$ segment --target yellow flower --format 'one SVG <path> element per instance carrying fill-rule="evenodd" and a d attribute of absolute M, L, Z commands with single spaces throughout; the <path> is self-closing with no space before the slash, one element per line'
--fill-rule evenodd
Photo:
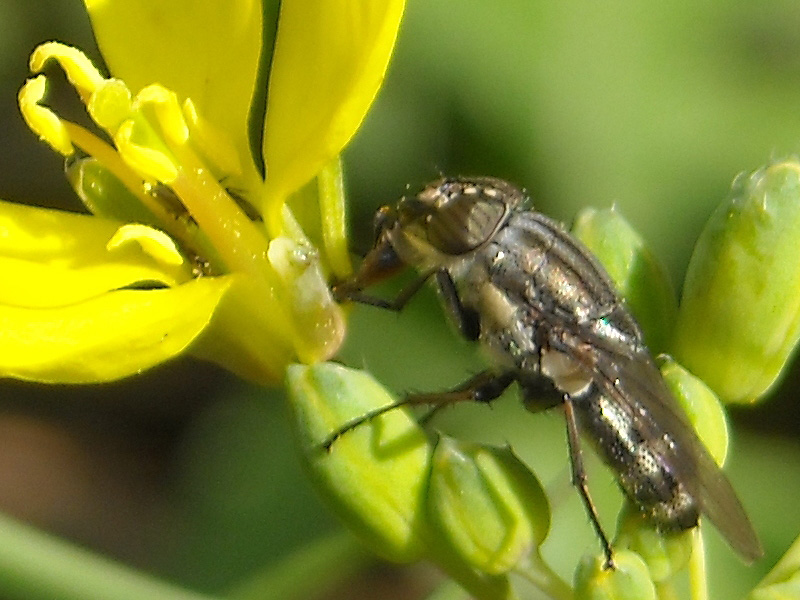
<path fill-rule="evenodd" d="M 0 376 L 59 382 L 99 382 L 137 373 L 186 350 L 260 383 L 280 380 L 289 361 L 314 362 L 334 355 L 344 335 L 343 315 L 329 293 L 327 279 L 346 276 L 350 269 L 344 230 L 344 206 L 339 155 L 360 124 L 382 81 L 404 6 L 403 0 L 355 0 L 344 5 L 333 0 L 231 1 L 224 2 L 85 0 L 97 39 L 112 76 L 106 77 L 78 50 L 53 41 L 40 45 L 31 56 L 32 77 L 19 92 L 19 103 L 27 124 L 45 141 L 67 158 L 67 175 L 92 216 L 0 203 L 0 260 L 7 284 L 0 293 Z M 66 120 L 45 104 L 47 81 L 41 69 L 56 60 L 82 100 L 93 123 L 89 128 Z"/>

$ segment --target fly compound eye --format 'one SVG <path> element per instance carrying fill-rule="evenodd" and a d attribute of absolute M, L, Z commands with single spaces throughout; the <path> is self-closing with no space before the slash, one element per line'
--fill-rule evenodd
<path fill-rule="evenodd" d="M 424 189 L 408 207 L 414 206 L 418 225 L 428 243 L 443 253 L 449 255 L 460 255 L 472 251 L 488 242 L 505 222 L 513 207 L 521 194 L 513 188 L 517 195 L 509 194 L 507 190 L 497 188 L 488 182 L 459 179 L 438 181 Z"/>

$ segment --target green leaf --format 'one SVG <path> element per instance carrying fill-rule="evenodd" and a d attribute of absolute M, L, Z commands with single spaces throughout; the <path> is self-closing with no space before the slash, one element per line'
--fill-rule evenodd
<path fill-rule="evenodd" d="M 789 549 L 762 581 L 756 587 L 750 595 L 748 600 L 795 600 L 800 597 L 800 537 L 798 537 Z"/>

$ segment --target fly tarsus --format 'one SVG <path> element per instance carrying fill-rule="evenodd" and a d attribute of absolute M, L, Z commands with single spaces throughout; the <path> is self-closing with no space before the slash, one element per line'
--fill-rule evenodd
<path fill-rule="evenodd" d="M 396 403 L 390 404 L 368 412 L 354 419 L 349 421 L 329 435 L 320 445 L 320 448 L 329 453 L 333 445 L 336 441 L 349 432 L 379 416 L 406 404 L 405 400 Z"/>
<path fill-rule="evenodd" d="M 488 403 L 499 397 L 515 379 L 515 375 L 511 373 L 503 373 L 499 374 L 487 370 L 476 375 L 457 387 L 449 391 L 409 395 L 400 401 L 375 409 L 347 422 L 328 436 L 320 445 L 321 449 L 330 452 L 334 443 L 344 435 L 379 416 L 403 406 L 422 405 L 433 406 L 433 409 L 420 420 L 420 424 L 424 424 L 439 410 L 445 406 L 460 402 L 475 402 Z"/>

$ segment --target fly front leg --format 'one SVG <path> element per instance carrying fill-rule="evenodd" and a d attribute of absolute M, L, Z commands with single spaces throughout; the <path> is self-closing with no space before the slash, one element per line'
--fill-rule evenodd
<path fill-rule="evenodd" d="M 333 296 L 339 302 L 350 301 L 372 306 L 396 312 L 400 312 L 414 295 L 421 289 L 424 284 L 434 273 L 430 272 L 419 277 L 403 288 L 395 298 L 391 299 L 386 299 L 363 292 L 359 284 L 348 281 L 335 285 L 332 289 Z"/>
<path fill-rule="evenodd" d="M 461 334 L 469 341 L 474 341 L 478 340 L 480 333 L 480 321 L 478 313 L 474 309 L 469 309 L 463 305 L 459 296 L 454 282 L 449 272 L 445 269 L 441 269 L 435 272 L 436 282 L 446 309 L 453 319 Z"/>
<path fill-rule="evenodd" d="M 565 395 L 563 400 L 567 429 L 569 450 L 571 463 L 573 484 L 577 487 L 586 508 L 593 526 L 601 542 L 606 559 L 604 569 L 615 569 L 612 547 L 600 523 L 598 513 L 589 493 L 586 474 L 583 464 L 579 433 L 572 400 L 569 395 Z"/>
<path fill-rule="evenodd" d="M 320 446 L 328 452 L 334 443 L 345 434 L 377 417 L 400 407 L 418 405 L 429 405 L 434 407 L 420 420 L 424 423 L 443 407 L 454 403 L 468 401 L 489 403 L 500 396 L 515 379 L 514 374 L 510 373 L 499 374 L 489 371 L 484 371 L 473 377 L 454 389 L 442 392 L 409 395 L 397 402 L 376 409 L 348 422 L 328 436 Z"/>
<path fill-rule="evenodd" d="M 452 317 L 461 334 L 469 341 L 477 341 L 480 331 L 480 324 L 478 315 L 476 311 L 466 308 L 461 301 L 452 278 L 446 269 L 433 270 L 422 275 L 403 288 L 395 298 L 387 299 L 364 293 L 358 278 L 334 286 L 332 291 L 335 299 L 340 302 L 345 301 L 351 301 L 397 312 L 401 311 L 409 301 L 431 277 L 435 276 L 436 283 L 446 310 Z"/>

